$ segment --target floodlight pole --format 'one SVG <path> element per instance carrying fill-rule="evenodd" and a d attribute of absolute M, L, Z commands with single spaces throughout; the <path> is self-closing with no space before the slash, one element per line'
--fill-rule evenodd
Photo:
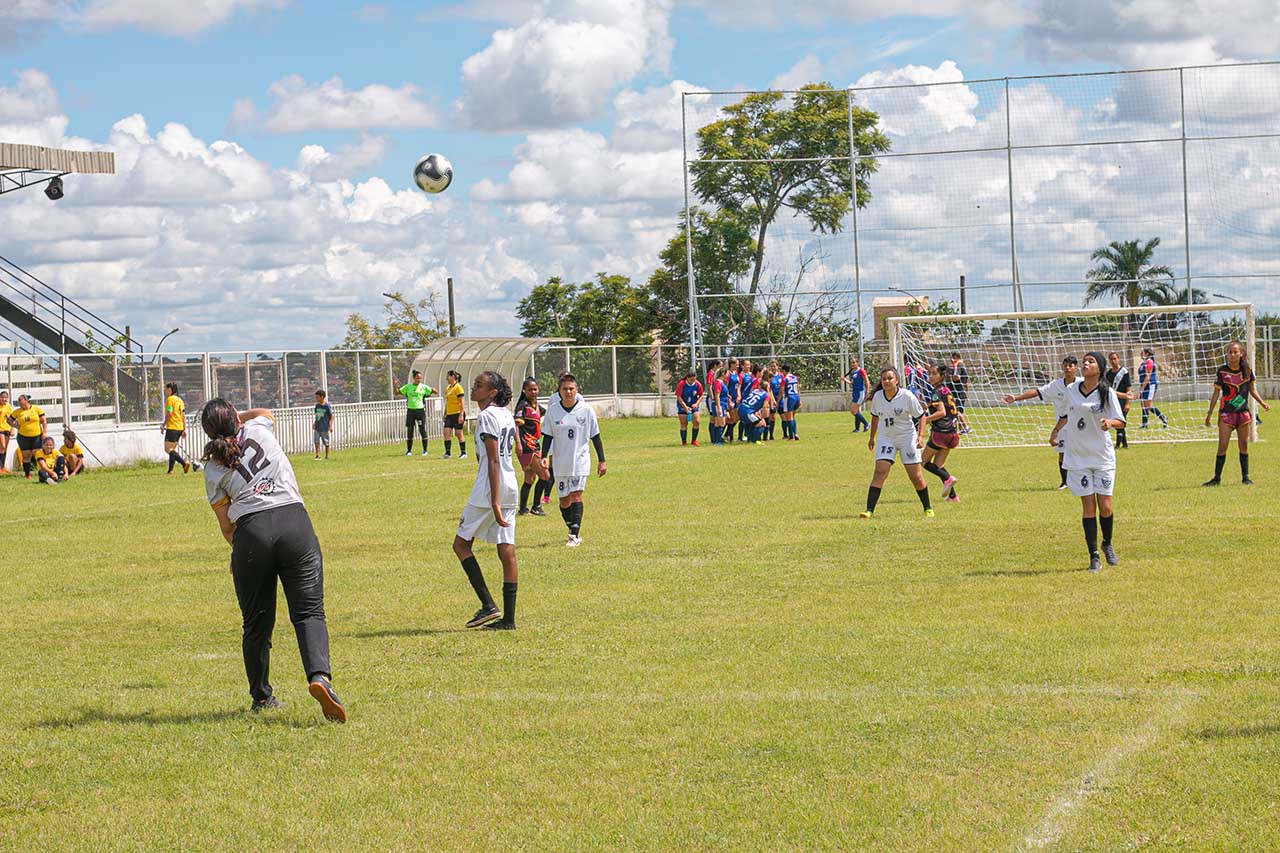
<path fill-rule="evenodd" d="M 858 355 L 860 365 L 864 356 L 864 339 L 860 269 L 858 218 L 857 163 L 853 116 L 853 91 L 850 87 L 846 92 L 849 143 L 852 229 L 855 270 L 855 297 L 858 322 Z"/>
<path fill-rule="evenodd" d="M 697 355 L 698 333 L 698 324 L 696 290 L 692 257 L 691 213 L 689 198 L 689 164 L 688 153 L 686 93 L 682 92 L 681 97 L 684 198 L 684 210 L 686 245 L 686 268 L 689 304 L 689 329 L 690 367 L 697 374 L 698 362 Z M 661 375 L 658 382 L 661 384 Z"/>

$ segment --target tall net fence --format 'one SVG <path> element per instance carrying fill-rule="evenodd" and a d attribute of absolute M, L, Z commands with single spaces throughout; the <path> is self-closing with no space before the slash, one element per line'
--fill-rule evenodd
<path fill-rule="evenodd" d="M 1057 419 L 1041 399 L 1006 406 L 1002 398 L 1040 387 L 1064 375 L 1064 358 L 1074 357 L 1078 363 L 1088 351 L 1101 352 L 1118 393 L 1126 390 L 1136 398 L 1122 401 L 1127 411 L 1129 441 L 1217 440 L 1217 429 L 1205 427 L 1206 408 L 1229 343 L 1239 341 L 1251 352 L 1256 346 L 1252 313 L 1243 306 L 1205 308 L 1154 311 L 1079 312 L 1048 317 L 1041 312 L 949 321 L 905 318 L 894 322 L 893 363 L 902 365 L 903 384 L 927 401 L 932 390 L 929 365 L 951 365 L 956 353 L 964 367 L 945 381 L 962 409 L 967 429 L 966 444 L 980 446 L 1043 445 Z"/>
<path fill-rule="evenodd" d="M 696 212 L 724 208 L 726 193 L 743 200 L 753 236 L 764 243 L 762 269 L 694 267 L 701 345 L 725 344 L 715 334 L 740 327 L 745 305 L 793 319 L 844 317 L 867 342 L 884 335 L 879 313 L 936 308 L 942 299 L 969 313 L 1071 309 L 1085 306 L 1094 251 L 1114 243 L 1158 241 L 1145 265 L 1158 272 L 1136 285 L 1132 294 L 1142 306 L 1198 302 L 1253 302 L 1263 311 L 1276 310 L 1280 271 L 1280 196 L 1271 187 L 1280 171 L 1280 64 L 1262 64 L 864 87 L 822 92 L 829 120 L 815 121 L 821 135 L 802 144 L 734 145 L 724 141 L 748 127 L 775 128 L 811 111 L 804 92 L 691 92 L 683 95 L 689 204 Z M 832 194 L 840 177 L 848 201 L 849 163 L 857 164 L 859 205 L 826 220 L 803 193 L 810 186 Z M 1135 303 L 1118 283 L 1089 303 L 1104 307 Z M 756 330 L 748 343 L 786 344 L 784 323 Z M 724 235 L 699 230 L 690 215 L 694 248 Z M 864 128 L 851 135 L 841 128 L 841 111 Z M 833 165 L 828 174 L 814 178 L 818 160 Z M 762 209 L 785 195 L 772 218 Z M 772 110 L 774 125 L 758 117 Z"/>

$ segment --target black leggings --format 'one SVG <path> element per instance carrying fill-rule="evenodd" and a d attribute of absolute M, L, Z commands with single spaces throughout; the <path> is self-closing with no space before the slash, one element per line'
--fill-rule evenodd
<path fill-rule="evenodd" d="M 414 437 L 414 430 L 416 425 L 421 441 L 423 450 L 426 451 L 427 447 L 427 440 L 425 418 L 425 409 L 419 409 L 417 410 L 407 410 L 406 418 L 407 438 L 407 442 L 406 446 L 407 450 L 412 450 L 412 446 Z"/>
<path fill-rule="evenodd" d="M 323 579 L 321 550 L 304 505 L 293 504 L 249 514 L 237 520 L 233 540 L 231 566 L 235 589 L 243 620 L 243 657 L 251 695 L 256 701 L 272 696 L 269 674 L 271 638 L 276 616 L 277 578 L 283 587 L 291 621 L 294 627 L 306 677 L 310 679 L 317 674 L 330 675 L 329 643 L 323 603 Z"/>

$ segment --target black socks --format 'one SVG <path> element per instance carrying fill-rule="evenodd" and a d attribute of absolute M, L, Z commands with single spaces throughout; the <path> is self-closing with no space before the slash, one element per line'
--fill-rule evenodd
<path fill-rule="evenodd" d="M 562 507 L 560 512 L 570 534 L 575 536 L 579 535 L 583 514 L 583 503 L 572 503 L 566 508 Z"/>
<path fill-rule="evenodd" d="M 476 559 L 473 555 L 460 562 L 466 574 L 483 607 L 487 610 L 497 609 L 493 600 L 485 582 L 481 569 Z"/>
<path fill-rule="evenodd" d="M 503 621 L 512 625 L 516 624 L 515 623 L 516 599 L 517 595 L 517 582 L 504 582 L 502 589 L 503 599 L 504 603 L 503 608 Z"/>
<path fill-rule="evenodd" d="M 1226 458 L 1225 454 L 1216 456 L 1215 461 L 1215 470 L 1213 480 L 1219 480 L 1221 476 L 1225 463 Z"/>
<path fill-rule="evenodd" d="M 681 441 L 682 445 L 687 443 L 687 429 L 681 429 L 680 431 Z"/>
<path fill-rule="evenodd" d="M 1065 486 L 1067 483 L 1067 470 L 1060 464 L 1059 468 L 1060 478 L 1061 485 Z"/>
<path fill-rule="evenodd" d="M 1110 545 L 1112 541 L 1112 536 L 1114 516 L 1100 516 L 1099 521 L 1102 537 L 1102 545 Z"/>
<path fill-rule="evenodd" d="M 1098 557 L 1098 543 L 1097 539 L 1098 529 L 1097 519 L 1093 517 L 1083 517 L 1082 522 L 1086 543 L 1091 557 Z"/>
<path fill-rule="evenodd" d="M 868 492 L 866 508 L 867 512 L 874 512 L 876 505 L 878 502 L 881 492 L 881 488 L 873 486 L 870 486 Z"/>
<path fill-rule="evenodd" d="M 466 451 L 466 444 L 465 440 L 459 439 L 460 450 L 460 454 L 465 455 Z"/>
<path fill-rule="evenodd" d="M 929 493 L 927 487 L 917 490 L 917 495 L 921 502 L 922 506 L 925 510 L 929 510 L 931 507 Z"/>
<path fill-rule="evenodd" d="M 695 426 L 692 431 L 692 438 L 693 442 L 697 442 L 699 436 L 700 428 Z"/>
<path fill-rule="evenodd" d="M 1242 479 L 1247 481 L 1249 478 L 1249 455 L 1246 453 L 1240 453 L 1239 457 Z M 1224 457 L 1219 457 L 1219 459 L 1224 459 Z"/>
<path fill-rule="evenodd" d="M 525 483 L 521 485 L 520 496 L 519 511 L 525 511 L 528 507 L 528 501 L 531 489 L 533 484 Z"/>
<path fill-rule="evenodd" d="M 533 507 L 540 507 L 543 495 L 550 492 L 550 480 L 545 481 L 540 479 L 535 484 L 533 494 Z"/>
<path fill-rule="evenodd" d="M 451 455 L 452 441 L 448 439 L 444 440 L 445 451 L 445 455 Z"/>

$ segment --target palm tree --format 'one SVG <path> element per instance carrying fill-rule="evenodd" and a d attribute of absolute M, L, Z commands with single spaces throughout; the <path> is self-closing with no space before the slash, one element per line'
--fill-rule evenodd
<path fill-rule="evenodd" d="M 1141 246 L 1137 240 L 1120 242 L 1114 241 L 1092 253 L 1091 260 L 1099 263 L 1087 272 L 1086 277 L 1090 282 L 1086 295 L 1086 304 L 1108 296 L 1119 296 L 1122 306 L 1135 307 L 1145 304 L 1164 304 L 1156 301 L 1171 289 L 1170 281 L 1174 280 L 1174 273 L 1167 265 L 1150 265 L 1155 250 L 1160 244 L 1160 238 L 1154 237 Z"/>

